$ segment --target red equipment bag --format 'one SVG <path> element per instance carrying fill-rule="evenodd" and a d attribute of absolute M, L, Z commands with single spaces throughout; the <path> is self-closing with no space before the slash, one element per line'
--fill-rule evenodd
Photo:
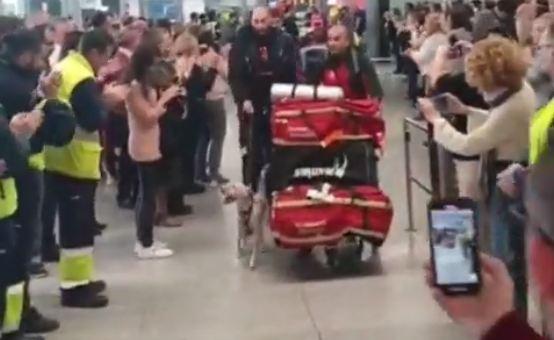
<path fill-rule="evenodd" d="M 372 140 L 378 149 L 382 146 L 385 130 L 385 123 L 381 116 L 381 103 L 374 99 L 365 99 L 361 100 L 315 101 L 297 101 L 285 100 L 275 103 L 273 107 L 272 124 L 273 145 L 284 146 L 320 146 L 325 147 L 337 141 L 352 140 Z"/>
<path fill-rule="evenodd" d="M 318 186 L 306 185 L 290 187 L 273 195 L 271 218 L 270 222 L 272 233 L 278 245 L 287 248 L 304 248 L 322 245 L 335 246 L 347 233 L 360 236 L 378 246 L 382 245 L 388 234 L 393 219 L 393 209 L 390 199 L 379 189 L 373 186 L 358 186 L 347 188 L 331 187 L 324 198 L 313 199 L 315 193 L 320 192 Z"/>

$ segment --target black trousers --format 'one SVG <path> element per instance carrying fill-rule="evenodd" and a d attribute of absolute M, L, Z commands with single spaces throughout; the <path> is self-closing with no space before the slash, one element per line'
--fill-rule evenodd
<path fill-rule="evenodd" d="M 5 293 L 5 289 L 8 286 L 19 283 L 25 280 L 26 276 L 26 265 L 17 254 L 17 229 L 16 225 L 12 219 L 0 219 L 0 287 Z M 4 313 L 4 308 L 0 308 L 0 312 Z M 6 295 L 2 293 L 1 295 Z"/>
<path fill-rule="evenodd" d="M 242 176 L 244 185 L 249 185 L 250 178 L 249 174 L 250 156 L 250 143 L 251 135 L 250 137 L 251 125 L 251 116 L 243 111 L 243 107 L 242 103 L 237 105 L 237 112 L 239 124 L 239 144 L 241 156 L 242 166 Z"/>
<path fill-rule="evenodd" d="M 139 192 L 137 202 L 135 209 L 137 239 L 143 247 L 150 247 L 153 243 L 153 236 L 154 222 L 156 210 L 156 196 L 160 187 L 160 178 L 164 175 L 160 173 L 161 165 L 159 161 L 153 162 L 143 162 L 137 163 L 139 179 Z"/>
<path fill-rule="evenodd" d="M 44 174 L 44 197 L 42 211 L 42 240 L 41 245 L 43 250 L 56 245 L 55 226 L 56 218 L 58 211 L 58 199 L 56 191 L 56 185 L 55 174 L 45 171 Z"/>
<path fill-rule="evenodd" d="M 416 63 L 412 59 L 405 57 L 404 61 L 405 61 L 404 65 L 408 80 L 408 96 L 412 103 L 416 103 L 417 99 L 422 93 L 419 86 L 418 82 L 419 74 L 419 69 Z"/>
<path fill-rule="evenodd" d="M 6 306 L 6 296 L 9 286 L 20 283 L 25 280 L 26 274 L 26 265 L 17 254 L 17 233 L 15 223 L 9 218 L 0 220 L 0 325 L 3 323 Z"/>
<path fill-rule="evenodd" d="M 95 225 L 94 204 L 97 184 L 97 180 L 86 180 L 73 178 L 59 174 L 51 174 L 57 200 L 59 213 L 60 244 L 62 249 L 76 249 L 94 246 Z"/>
<path fill-rule="evenodd" d="M 203 130 L 206 126 L 203 115 L 205 109 L 204 100 L 196 99 L 191 99 L 191 102 L 189 103 L 188 116 L 183 122 L 183 137 L 182 141 L 183 149 L 182 155 L 183 177 L 184 188 L 189 187 L 193 185 L 195 181 L 195 177 L 197 173 L 196 164 L 196 155 L 200 138 Z"/>
<path fill-rule="evenodd" d="M 267 105 L 259 106 L 255 107 L 255 112 L 252 118 L 250 133 L 250 179 L 249 181 L 252 187 L 256 191 L 258 188 L 259 180 L 261 172 L 264 166 L 270 162 L 272 149 L 272 138 L 270 122 L 270 109 L 269 104 Z"/>
<path fill-rule="evenodd" d="M 132 160 L 130 156 L 128 150 L 128 146 L 126 142 L 121 148 L 121 152 L 118 159 L 118 183 L 117 198 L 118 202 L 122 202 L 128 200 L 132 202 L 136 202 L 138 191 L 138 175 L 136 165 Z"/>
<path fill-rule="evenodd" d="M 15 221 L 17 228 L 17 245 L 16 254 L 28 269 L 34 254 L 38 249 L 39 238 L 41 238 L 42 228 L 41 214 L 43 195 L 42 189 L 43 187 L 43 172 L 28 168 L 16 178 L 16 183 L 18 194 L 18 210 L 15 217 Z"/>

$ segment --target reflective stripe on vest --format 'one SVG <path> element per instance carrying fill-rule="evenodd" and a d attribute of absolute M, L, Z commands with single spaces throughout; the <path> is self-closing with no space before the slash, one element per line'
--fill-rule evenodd
<path fill-rule="evenodd" d="M 100 159 L 101 149 L 100 140 L 98 132 L 90 133 L 85 131 L 78 126 L 73 139 L 67 146 L 59 147 L 45 146 L 45 164 L 47 170 L 80 179 L 92 179 L 96 180 L 100 179 Z M 75 87 L 83 81 L 87 79 L 95 77 L 93 69 L 83 55 L 76 52 L 72 52 L 55 67 L 61 72 L 61 83 L 58 94 L 58 99 L 63 102 L 70 103 L 71 96 Z"/>
<path fill-rule="evenodd" d="M 544 107 L 536 113 L 532 120 L 530 128 L 530 145 L 529 164 L 535 164 L 548 147 L 549 141 L 549 130 L 554 121 L 554 100 L 552 100 Z"/>
<path fill-rule="evenodd" d="M 7 178 L 3 179 L 0 179 L 0 220 L 7 218 L 11 216 L 16 212 L 18 204 L 18 199 L 15 181 L 13 178 Z"/>

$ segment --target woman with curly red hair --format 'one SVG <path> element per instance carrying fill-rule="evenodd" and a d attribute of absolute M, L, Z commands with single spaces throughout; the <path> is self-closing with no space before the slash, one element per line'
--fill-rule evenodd
<path fill-rule="evenodd" d="M 466 156 L 481 154 L 487 165 L 487 184 L 485 189 L 490 217 L 492 253 L 507 264 L 516 282 L 516 305 L 518 310 L 524 314 L 527 310 L 527 286 L 523 261 L 524 251 L 524 238 L 521 231 L 523 222 L 514 217 L 510 208 L 518 202 L 502 192 L 496 185 L 496 176 L 515 163 L 526 162 L 529 144 L 529 126 L 536 107 L 535 92 L 525 81 L 528 65 L 525 60 L 523 50 L 516 42 L 500 37 L 491 37 L 476 43 L 466 60 L 466 77 L 468 84 L 477 88 L 491 108 L 487 111 L 466 106 L 454 97 L 449 95 L 450 112 L 468 116 L 468 134 L 459 132 L 437 111 L 429 99 L 420 99 L 421 109 L 427 120 L 433 125 L 434 139 L 449 151 Z"/>

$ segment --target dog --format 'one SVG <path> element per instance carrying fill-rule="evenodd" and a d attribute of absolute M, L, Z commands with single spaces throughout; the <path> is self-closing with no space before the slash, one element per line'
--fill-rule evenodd
<path fill-rule="evenodd" d="M 237 208 L 238 222 L 237 255 L 240 260 L 245 254 L 247 248 L 248 240 L 251 236 L 253 240 L 253 245 L 250 253 L 249 264 L 250 269 L 255 269 L 257 262 L 258 255 L 262 251 L 264 239 L 264 228 L 266 220 L 268 205 L 267 199 L 263 194 L 255 193 L 248 187 L 240 183 L 234 183 L 221 186 L 221 192 L 224 204 L 236 203 Z"/>

